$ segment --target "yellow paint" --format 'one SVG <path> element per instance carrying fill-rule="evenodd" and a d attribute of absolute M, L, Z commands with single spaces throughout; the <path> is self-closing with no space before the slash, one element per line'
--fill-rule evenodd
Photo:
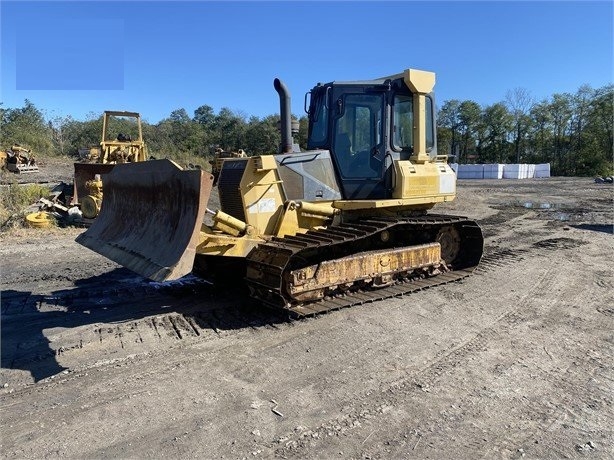
<path fill-rule="evenodd" d="M 263 156 L 254 157 L 254 164 L 258 172 L 264 171 L 277 170 L 277 165 L 275 159 L 273 155 L 265 155 Z"/>
<path fill-rule="evenodd" d="M 441 181 L 448 177 L 452 174 L 448 166 L 444 163 L 435 163 L 413 164 L 409 161 L 396 161 L 394 164 L 396 186 L 393 195 L 396 198 L 406 198 L 421 197 L 424 199 L 435 196 L 444 196 L 453 199 L 455 195 L 455 187 L 446 187 L 444 182 L 442 187 Z"/>
<path fill-rule="evenodd" d="M 413 94 L 414 146 L 414 152 L 410 160 L 415 163 L 427 163 L 430 159 L 426 149 L 426 95 L 432 92 L 435 82 L 435 74 L 431 72 L 423 71 L 412 69 L 407 69 L 404 73 L 404 81 Z"/>
<path fill-rule="evenodd" d="M 323 202 L 313 203 L 305 201 L 297 202 L 297 206 L 299 209 L 301 214 L 305 215 L 309 214 L 319 216 L 324 216 L 331 217 L 339 211 L 332 207 L 332 202 Z"/>
<path fill-rule="evenodd" d="M 266 240 L 258 237 L 251 237 L 246 235 L 242 236 L 234 236 L 218 232 L 214 232 L 209 228 L 203 225 L 200 236 L 200 242 L 196 249 L 196 253 L 207 255 L 238 257 L 246 257 L 251 250 L 259 244 Z"/>
<path fill-rule="evenodd" d="M 243 202 L 246 223 L 254 228 L 256 234 L 265 235 L 274 235 L 276 225 L 283 210 L 283 206 L 286 199 L 282 187 L 282 182 L 278 173 L 274 156 L 250 157 L 239 187 Z"/>
<path fill-rule="evenodd" d="M 375 280 L 398 272 L 409 272 L 418 268 L 432 266 L 441 263 L 441 252 L 439 242 L 405 247 L 371 251 L 326 261 L 289 272 L 290 292 L 295 295 L 307 293 L 307 296 L 300 296 L 304 300 L 322 297 L 324 289 L 341 285 L 349 285 L 358 280 Z"/>
<path fill-rule="evenodd" d="M 422 94 L 427 94 L 432 92 L 434 87 L 436 78 L 435 73 L 427 71 L 412 69 L 406 69 L 403 74 L 405 83 L 412 92 L 416 92 Z"/>
<path fill-rule="evenodd" d="M 239 236 L 240 234 L 245 232 L 247 228 L 247 224 L 240 220 L 233 217 L 228 214 L 219 210 L 215 212 L 213 218 L 214 222 L 213 229 L 222 231 L 230 234 L 235 236 Z"/>
<path fill-rule="evenodd" d="M 300 231 L 299 216 L 298 210 L 293 202 L 289 202 L 284 207 L 284 212 L 280 214 L 279 220 L 276 226 L 275 236 L 282 237 L 288 235 L 295 235 Z"/>
<path fill-rule="evenodd" d="M 47 228 L 51 227 L 54 221 L 52 216 L 48 212 L 42 211 L 27 214 L 25 217 L 26 222 L 29 227 L 38 228 Z"/>
<path fill-rule="evenodd" d="M 285 205 L 278 222 L 276 226 L 275 236 L 282 237 L 280 236 L 294 235 L 307 232 L 308 230 L 328 225 L 332 222 L 332 216 L 340 212 L 338 209 L 333 208 L 333 202 L 319 202 L 315 203 L 307 202 L 301 202 L 297 203 L 290 201 Z"/>
<path fill-rule="evenodd" d="M 103 115 L 103 123 L 101 143 L 100 142 L 101 153 L 100 162 L 105 164 L 107 163 L 111 164 L 120 163 L 144 161 L 147 159 L 146 147 L 142 137 L 142 130 L 140 114 L 135 112 L 115 111 L 105 111 Z M 106 139 L 108 125 L 110 116 L 133 118 L 136 120 L 138 131 L 138 139 L 130 141 L 122 141 Z"/>

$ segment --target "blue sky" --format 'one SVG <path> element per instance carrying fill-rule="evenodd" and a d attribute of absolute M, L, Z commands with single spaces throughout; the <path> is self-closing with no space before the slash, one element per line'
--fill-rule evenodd
<path fill-rule="evenodd" d="M 56 1 L 36 2 L 3 0 L 0 4 L 1 100 L 5 108 L 21 107 L 27 97 L 49 117 L 70 115 L 83 121 L 89 114 L 110 110 L 138 111 L 152 124 L 183 107 L 191 117 L 195 108 L 207 103 L 217 112 L 223 107 L 260 117 L 279 112 L 279 102 L 273 87 L 273 78 L 280 77 L 291 91 L 293 114 L 302 115 L 304 94 L 319 81 L 369 79 L 397 73 L 408 67 L 434 71 L 437 75 L 436 94 L 438 103 L 451 99 L 471 99 L 485 106 L 503 100 L 508 89 L 525 88 L 539 101 L 555 93 L 574 92 L 585 83 L 597 88 L 613 82 L 613 3 L 584 1 L 510 2 L 489 1 L 299 2 L 215 2 L 211 1 L 65 2 Z"/>

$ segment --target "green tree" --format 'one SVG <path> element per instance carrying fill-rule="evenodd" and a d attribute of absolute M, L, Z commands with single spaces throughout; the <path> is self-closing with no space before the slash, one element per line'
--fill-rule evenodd
<path fill-rule="evenodd" d="M 554 94 L 549 104 L 549 108 L 552 118 L 553 152 L 551 159 L 553 174 L 558 175 L 565 175 L 569 173 L 568 156 L 570 146 L 568 134 L 572 112 L 572 98 L 570 94 L 566 93 L 564 94 Z"/>
<path fill-rule="evenodd" d="M 460 114 L 461 101 L 457 100 L 450 100 L 444 102 L 439 112 L 438 122 L 439 126 L 449 129 L 450 135 L 450 141 L 448 153 L 458 159 L 459 153 L 459 130 L 461 125 Z"/>
<path fill-rule="evenodd" d="M 157 127 L 161 132 L 158 138 L 163 146 L 171 152 L 176 153 L 204 156 L 206 154 L 204 130 L 201 126 L 190 118 L 185 109 L 181 108 L 172 111 L 168 118 L 163 120 L 158 123 Z"/>
<path fill-rule="evenodd" d="M 451 143 L 452 135 L 451 131 L 449 128 L 442 126 L 438 124 L 437 129 L 437 150 L 440 155 L 449 155 Z"/>
<path fill-rule="evenodd" d="M 213 129 L 215 121 L 216 116 L 212 107 L 208 105 L 202 105 L 195 110 L 193 120 L 197 123 L 203 126 L 208 129 Z"/>
<path fill-rule="evenodd" d="M 581 87 L 576 96 L 576 107 L 577 111 L 574 117 L 576 128 L 581 131 L 575 136 L 577 143 L 573 146 L 575 159 L 574 164 L 575 168 L 574 175 L 611 175 L 614 171 L 613 163 L 614 155 L 613 123 L 614 117 L 614 85 L 610 85 L 594 91 L 588 87 Z M 584 122 L 580 126 L 580 120 Z"/>
<path fill-rule="evenodd" d="M 552 132 L 553 120 L 548 99 L 534 105 L 530 111 L 530 115 L 532 122 L 529 137 L 530 152 L 528 158 L 529 161 L 536 163 L 543 163 L 548 162 L 553 150 L 553 139 Z"/>
<path fill-rule="evenodd" d="M 307 147 L 308 127 L 309 120 L 307 116 L 304 115 L 299 118 L 299 132 L 297 137 L 295 141 L 304 151 Z"/>
<path fill-rule="evenodd" d="M 52 135 L 52 139 L 55 150 L 62 155 L 66 155 L 69 151 L 69 140 L 67 130 L 65 129 L 70 123 L 74 121 L 70 116 L 65 117 L 57 116 L 47 122 Z"/>
<path fill-rule="evenodd" d="M 516 88 L 506 93 L 506 104 L 513 121 L 513 139 L 515 158 L 515 163 L 521 163 L 524 156 L 527 144 L 527 138 L 532 120 L 529 115 L 531 109 L 534 103 L 529 91 L 524 88 Z"/>
<path fill-rule="evenodd" d="M 481 107 L 474 101 L 467 100 L 462 102 L 459 107 L 458 120 L 459 124 L 458 127 L 460 135 L 460 149 L 459 162 L 467 162 L 470 151 L 475 150 L 476 146 L 476 137 L 481 119 Z"/>
<path fill-rule="evenodd" d="M 503 103 L 496 103 L 485 108 L 484 113 L 485 145 L 484 150 L 484 160 L 499 163 L 509 162 L 510 158 L 510 144 L 508 140 L 510 133 L 513 128 L 513 118 Z"/>
<path fill-rule="evenodd" d="M 217 115 L 214 123 L 216 135 L 216 143 L 222 148 L 226 150 L 236 150 L 243 147 L 246 142 L 245 136 L 246 126 L 245 115 L 240 113 L 236 113 L 224 106 Z"/>
<path fill-rule="evenodd" d="M 32 149 L 36 155 L 43 154 L 52 154 L 56 153 L 52 141 L 52 132 L 45 120 L 41 111 L 29 100 L 25 99 L 24 106 L 21 108 L 3 110 L 2 114 L 0 130 L 0 143 L 7 148 L 14 144 L 18 144 Z"/>
<path fill-rule="evenodd" d="M 277 125 L 277 116 L 273 115 L 261 119 L 256 117 L 251 117 L 246 127 L 245 134 L 245 148 L 250 155 L 259 155 L 276 153 L 281 139 Z"/>
<path fill-rule="evenodd" d="M 85 121 L 79 121 L 71 119 L 66 119 L 62 126 L 62 132 L 65 139 L 65 150 L 67 154 L 77 156 L 79 148 L 86 148 L 100 145 L 101 140 L 102 130 L 102 114 L 96 118 Z"/>

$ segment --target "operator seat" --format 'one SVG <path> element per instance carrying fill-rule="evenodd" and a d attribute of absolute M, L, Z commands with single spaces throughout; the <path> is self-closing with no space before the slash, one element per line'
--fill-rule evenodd
<path fill-rule="evenodd" d="M 341 156 L 345 157 L 350 154 L 352 154 L 352 146 L 351 141 L 347 133 L 338 133 L 335 139 L 335 145 L 334 151 L 340 158 Z"/>

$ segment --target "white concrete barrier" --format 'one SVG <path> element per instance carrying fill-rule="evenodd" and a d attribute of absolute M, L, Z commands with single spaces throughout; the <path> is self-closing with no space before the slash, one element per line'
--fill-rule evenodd
<path fill-rule="evenodd" d="M 472 164 L 458 164 L 457 179 L 483 179 L 484 177 L 483 169 L 483 165 L 479 164 L 476 165 Z"/>
<path fill-rule="evenodd" d="M 550 164 L 493 164 L 468 164 L 448 163 L 457 175 L 457 179 L 521 179 L 550 177 Z"/>
<path fill-rule="evenodd" d="M 503 179 L 525 179 L 529 177 L 529 164 L 504 164 Z"/>
<path fill-rule="evenodd" d="M 483 164 L 483 175 L 484 179 L 503 179 L 504 164 Z"/>
<path fill-rule="evenodd" d="M 535 165 L 535 173 L 534 177 L 537 178 L 543 178 L 550 177 L 550 163 L 545 163 L 547 164 L 539 164 Z"/>

